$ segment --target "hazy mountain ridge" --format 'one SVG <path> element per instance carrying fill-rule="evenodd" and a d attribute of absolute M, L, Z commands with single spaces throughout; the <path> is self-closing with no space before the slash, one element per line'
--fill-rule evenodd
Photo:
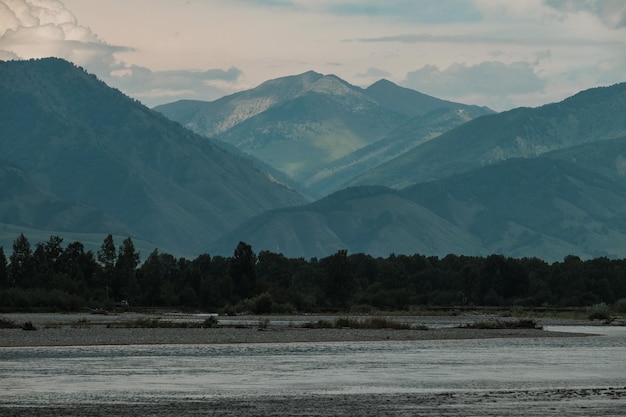
<path fill-rule="evenodd" d="M 64 200 L 89 205 L 109 214 L 141 237 L 155 242 L 155 246 L 179 252 L 199 253 L 208 242 L 250 216 L 272 208 L 305 202 L 300 195 L 273 182 L 249 163 L 218 148 L 205 139 L 196 135 L 113 89 L 66 61 L 51 58 L 41 60 L 0 62 L 0 144 L 3 150 L 2 157 L 19 166 L 42 188 Z"/>
<path fill-rule="evenodd" d="M 489 109 L 441 100 L 382 80 L 365 89 L 354 86 L 335 76 L 309 72 L 299 75 L 271 80 L 254 89 L 232 95 L 210 103 L 176 102 L 154 108 L 198 133 L 229 144 L 284 173 L 297 184 L 300 191 L 319 197 L 337 190 L 339 186 L 364 171 L 397 156 L 422 140 L 428 139 L 474 117 L 494 113 Z M 430 126 L 438 123 L 428 118 L 427 114 L 446 109 L 452 115 L 466 114 L 462 117 L 449 116 L 445 126 Z M 397 129 L 403 132 L 402 138 L 397 134 L 388 136 Z M 413 124 L 413 130 L 405 129 L 410 120 Z"/>
<path fill-rule="evenodd" d="M 518 257 L 537 257 L 547 260 L 558 260 L 571 254 L 587 258 L 602 256 L 626 257 L 626 185 L 623 181 L 626 144 L 626 138 L 600 141 L 546 154 L 535 158 L 514 158 L 443 179 L 416 184 L 398 192 L 381 186 L 351 187 L 303 207 L 275 210 L 252 219 L 219 241 L 213 250 L 218 252 L 232 243 L 235 236 L 254 244 L 257 250 L 281 248 L 293 256 L 317 256 L 322 248 L 330 253 L 339 248 L 383 256 L 393 253 L 417 253 L 440 256 L 450 253 L 470 255 L 498 253 Z M 316 225 L 315 233 L 307 228 L 302 225 Z"/>
<path fill-rule="evenodd" d="M 520 108 L 501 113 L 474 119 L 363 174 L 352 181 L 348 185 L 380 184 L 396 188 L 402 188 L 416 183 L 445 177 L 515 157 L 534 157 L 552 150 L 562 149 L 583 143 L 626 136 L 626 118 L 621 116 L 626 113 L 626 82 L 612 86 L 597 88 L 581 92 L 561 102 L 549 104 L 536 108 Z"/>
<path fill-rule="evenodd" d="M 419 92 L 408 88 L 401 87 L 383 78 L 365 89 L 365 94 L 384 107 L 397 113 L 412 117 L 424 115 L 438 109 L 461 110 L 471 110 L 475 113 L 486 114 L 494 113 L 490 108 L 463 104 L 440 99 Z"/>
<path fill-rule="evenodd" d="M 621 183 L 583 168 L 574 162 L 560 158 L 556 152 L 552 158 L 546 157 L 510 160 L 459 175 L 431 182 L 418 184 L 401 191 L 402 195 L 435 212 L 452 223 L 478 237 L 489 251 L 520 256 L 548 256 L 552 259 L 558 259 L 572 253 L 585 257 L 600 256 L 626 256 L 626 246 L 623 242 L 626 237 L 626 187 Z"/>
<path fill-rule="evenodd" d="M 243 223 L 240 227 L 220 238 L 212 247 L 213 253 L 222 253 L 243 237 L 258 251 L 267 250 L 281 253 L 289 257 L 323 257 L 345 248 L 355 253 L 360 252 L 378 256 L 387 256 L 391 253 L 419 253 L 445 255 L 450 252 L 480 254 L 479 242 L 472 236 L 433 213 L 401 196 L 395 191 L 382 187 L 362 187 L 343 190 L 323 199 L 305 206 L 273 210 Z"/>
<path fill-rule="evenodd" d="M 229 143 L 284 172 L 297 181 L 302 182 L 307 178 L 302 176 L 305 172 L 316 171 L 320 165 L 334 160 L 370 144 L 383 137 L 401 121 L 396 114 L 382 108 L 361 93 L 350 89 L 339 80 L 324 76 L 312 88 L 294 99 L 275 106 L 233 127 L 215 138 Z"/>
<path fill-rule="evenodd" d="M 294 98 L 310 87 L 313 83 L 323 77 L 323 75 L 310 71 L 299 75 L 284 77 L 280 79 L 266 81 L 254 89 L 239 92 L 211 102 L 191 100 L 182 100 L 167 104 L 156 106 L 155 110 L 180 123 L 194 132 L 207 137 L 212 137 L 249 118 L 266 110 L 272 106 Z"/>
<path fill-rule="evenodd" d="M 451 110 L 440 108 L 424 115 L 414 117 L 394 129 L 384 138 L 364 147 L 341 158 L 318 168 L 315 172 L 308 173 L 309 179 L 303 184 L 315 195 L 325 195 L 344 186 L 347 178 L 350 179 L 410 150 L 417 146 L 442 134 L 461 124 L 480 116 L 484 115 L 484 110 L 466 109 Z"/>

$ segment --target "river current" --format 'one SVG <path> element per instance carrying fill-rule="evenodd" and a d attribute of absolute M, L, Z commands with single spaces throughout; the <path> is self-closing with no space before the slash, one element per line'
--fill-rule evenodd
<path fill-rule="evenodd" d="M 563 327 L 553 326 L 546 330 L 594 333 L 598 336 L 587 337 L 381 342 L 202 345 L 149 345 L 0 348 L 0 404 L 13 406 L 112 402 L 120 403 L 254 397 L 341 394 L 370 394 L 444 392 L 483 390 L 522 390 L 572 388 L 624 387 L 626 383 L 626 327 Z"/>

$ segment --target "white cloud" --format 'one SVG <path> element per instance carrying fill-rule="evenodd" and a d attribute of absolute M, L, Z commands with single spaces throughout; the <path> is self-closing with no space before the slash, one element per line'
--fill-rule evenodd
<path fill-rule="evenodd" d="M 109 84 L 114 86 L 149 105 L 155 105 L 169 101 L 173 98 L 184 97 L 208 100 L 215 99 L 233 91 L 232 85 L 241 75 L 241 71 L 235 68 L 227 69 L 160 71 L 154 72 L 147 68 L 128 64 L 118 58 L 116 54 L 132 52 L 134 48 L 109 44 L 100 39 L 90 28 L 80 25 L 74 15 L 58 0 L 0 0 L 0 59 L 5 60 L 39 58 L 52 56 L 66 59 L 87 69 Z"/>
<path fill-rule="evenodd" d="M 427 65 L 417 70 L 408 73 L 402 84 L 407 87 L 412 88 L 427 94 L 452 100 L 464 102 L 471 98 L 474 103 L 484 104 L 496 110 L 512 107 L 513 98 L 518 95 L 536 92 L 540 92 L 544 89 L 545 83 L 535 72 L 532 66 L 525 62 L 516 62 L 509 64 L 492 61 L 487 61 L 474 65 L 468 65 L 461 63 L 454 64 L 443 70 L 433 65 Z"/>
<path fill-rule="evenodd" d="M 204 71 L 183 70 L 171 71 L 152 71 L 148 68 L 136 66 L 128 67 L 124 66 L 114 71 L 105 81 L 109 81 L 111 85 L 115 85 L 123 91 L 147 105 L 152 106 L 180 99 L 212 100 L 220 97 L 227 93 L 232 91 L 232 83 L 236 82 L 241 75 L 241 71 L 233 67 L 227 70 L 217 69 L 212 69 Z"/>
<path fill-rule="evenodd" d="M 363 78 L 369 80 L 370 83 L 377 81 L 382 78 L 386 78 L 392 75 L 390 72 L 374 67 L 370 67 L 363 73 L 357 74 L 357 77 Z"/>
<path fill-rule="evenodd" d="M 59 0 L 0 0 L 0 21 L 4 29 L 0 34 L 0 55 L 23 59 L 53 56 L 67 59 L 84 66 L 101 68 L 109 65 L 114 61 L 113 55 L 118 52 L 129 50 L 129 48 L 107 44 L 99 39 L 89 28 L 79 25 L 71 12 Z"/>

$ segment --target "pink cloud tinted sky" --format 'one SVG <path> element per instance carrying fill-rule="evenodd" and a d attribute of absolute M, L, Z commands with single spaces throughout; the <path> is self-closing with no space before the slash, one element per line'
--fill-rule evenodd
<path fill-rule="evenodd" d="M 535 106 L 559 100 L 586 88 L 626 81 L 626 3 L 622 0 L 530 0 L 518 1 L 496 0 L 359 0 L 0 0 L 0 59 L 24 59 L 51 56 L 66 58 L 94 73 L 106 82 L 150 106 L 184 98 L 212 100 L 229 93 L 253 87 L 268 79 L 312 70 L 336 75 L 355 85 L 366 86 L 382 78 L 441 98 L 488 106 L 498 111 L 519 106 Z"/>

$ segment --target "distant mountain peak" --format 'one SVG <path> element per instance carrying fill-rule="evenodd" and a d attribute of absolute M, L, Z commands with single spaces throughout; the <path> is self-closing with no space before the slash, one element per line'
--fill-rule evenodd
<path fill-rule="evenodd" d="M 344 96 L 357 94 L 362 95 L 362 93 L 356 91 L 354 87 L 350 85 L 338 77 L 334 75 L 326 75 L 321 78 L 311 85 L 307 91 L 333 95 L 340 96 Z"/>
<path fill-rule="evenodd" d="M 467 105 L 437 98 L 417 91 L 412 89 L 400 86 L 386 79 L 381 79 L 364 90 L 365 94 L 381 105 L 401 114 L 413 117 L 423 115 L 435 110 L 444 108 L 449 110 L 467 108 L 476 106 Z M 484 107 L 483 110 L 492 111 Z"/>

